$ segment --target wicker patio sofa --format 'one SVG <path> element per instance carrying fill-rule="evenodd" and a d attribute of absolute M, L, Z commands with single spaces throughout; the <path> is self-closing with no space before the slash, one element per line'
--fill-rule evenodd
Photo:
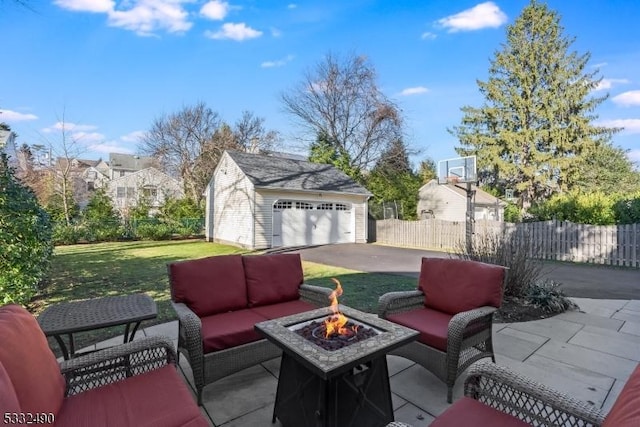
<path fill-rule="evenodd" d="M 199 404 L 202 404 L 203 388 L 208 384 L 233 373 L 254 365 L 281 356 L 281 350 L 259 335 L 254 329 L 255 323 L 302 312 L 328 305 L 330 289 L 303 284 L 303 272 L 299 254 L 272 254 L 268 255 L 225 255 L 171 263 L 168 268 L 172 302 L 179 319 L 178 351 L 186 356 L 192 369 Z"/>
<path fill-rule="evenodd" d="M 210 425 L 201 413 L 184 381 L 177 372 L 175 364 L 176 355 L 171 342 L 163 338 L 146 338 L 58 363 L 48 344 L 45 336 L 34 317 L 23 308 L 17 305 L 0 306 L 0 412 L 6 425 L 45 424 L 59 426 L 116 426 L 120 427 L 133 426 L 186 426 L 193 427 Z"/>
<path fill-rule="evenodd" d="M 424 257 L 422 261 L 417 291 L 389 292 L 379 298 L 378 309 L 379 317 L 420 331 L 419 339 L 392 352 L 392 353 L 415 361 L 441 379 L 447 386 L 447 401 L 451 404 L 453 386 L 458 376 L 473 363 L 480 359 L 488 357 L 495 361 L 492 342 L 492 328 L 493 314 L 501 304 L 503 289 L 507 274 L 505 267 L 473 261 L 454 259 L 430 258 Z"/>

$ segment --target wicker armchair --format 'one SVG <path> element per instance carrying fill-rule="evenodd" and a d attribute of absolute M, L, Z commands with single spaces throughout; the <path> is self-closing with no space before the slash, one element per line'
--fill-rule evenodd
<path fill-rule="evenodd" d="M 417 330 L 421 333 L 418 340 L 396 350 L 391 353 L 413 360 L 420 364 L 447 384 L 447 401 L 451 404 L 453 386 L 458 376 L 473 363 L 480 359 L 489 357 L 495 362 L 492 340 L 492 328 L 493 314 L 501 304 L 503 287 L 506 279 L 507 268 L 473 261 L 453 259 L 423 258 L 418 288 L 414 291 L 387 293 L 379 298 L 378 316 Z"/>
<path fill-rule="evenodd" d="M 547 426 L 601 426 L 606 416 L 592 405 L 576 400 L 505 368 L 492 363 L 481 362 L 471 367 L 469 374 L 465 381 L 465 397 L 458 400 L 435 420 L 431 425 L 434 427 L 457 426 L 464 420 L 474 419 L 474 425 L 483 426 L 487 425 L 518 426 L 524 425 Z M 617 426 L 634 424 L 613 424 Z"/>

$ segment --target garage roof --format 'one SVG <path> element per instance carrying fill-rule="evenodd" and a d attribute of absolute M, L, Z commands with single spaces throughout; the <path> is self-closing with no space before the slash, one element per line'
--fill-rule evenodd
<path fill-rule="evenodd" d="M 331 165 L 315 163 L 270 155 L 249 153 L 236 151 L 228 151 L 229 155 L 254 185 L 258 188 L 286 189 L 291 190 L 337 192 L 362 195 L 372 195 L 369 191 L 340 170 Z"/>

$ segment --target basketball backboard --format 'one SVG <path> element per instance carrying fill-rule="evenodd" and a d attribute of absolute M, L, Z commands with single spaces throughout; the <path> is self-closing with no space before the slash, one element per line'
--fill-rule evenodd
<path fill-rule="evenodd" d="M 454 183 L 452 184 L 463 183 L 477 183 L 477 175 L 476 156 L 465 156 L 467 157 L 462 157 L 443 160 L 438 161 L 438 183 L 443 184 Z"/>

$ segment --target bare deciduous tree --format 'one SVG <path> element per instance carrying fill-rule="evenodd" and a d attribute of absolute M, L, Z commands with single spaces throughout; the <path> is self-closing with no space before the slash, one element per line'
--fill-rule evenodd
<path fill-rule="evenodd" d="M 265 119 L 260 117 L 256 117 L 252 112 L 244 111 L 241 118 L 234 124 L 234 132 L 236 143 L 248 152 L 256 152 L 273 149 L 277 145 L 280 140 L 280 136 L 278 132 L 273 130 L 269 131 L 264 127 L 264 123 Z"/>
<path fill-rule="evenodd" d="M 282 94 L 281 98 L 285 111 L 295 117 L 298 123 L 304 131 L 306 141 L 311 144 L 320 135 L 325 135 L 338 152 L 348 154 L 349 166 L 360 170 L 369 169 L 391 142 L 402 138 L 402 119 L 399 110 L 380 90 L 377 84 L 375 70 L 366 57 L 352 54 L 344 58 L 328 54 L 313 70 L 306 73 L 302 81 L 288 92 Z"/>
<path fill-rule="evenodd" d="M 159 160 L 163 168 L 170 174 L 182 178 L 186 193 L 194 200 L 198 201 L 202 199 L 202 191 L 204 190 L 197 182 L 194 175 L 194 168 L 200 157 L 210 148 L 213 135 L 222 123 L 218 114 L 206 106 L 202 101 L 195 105 L 184 107 L 181 111 L 168 115 L 164 115 L 155 119 L 150 130 L 146 134 L 142 140 L 139 148 L 147 155 L 155 157 Z"/>

